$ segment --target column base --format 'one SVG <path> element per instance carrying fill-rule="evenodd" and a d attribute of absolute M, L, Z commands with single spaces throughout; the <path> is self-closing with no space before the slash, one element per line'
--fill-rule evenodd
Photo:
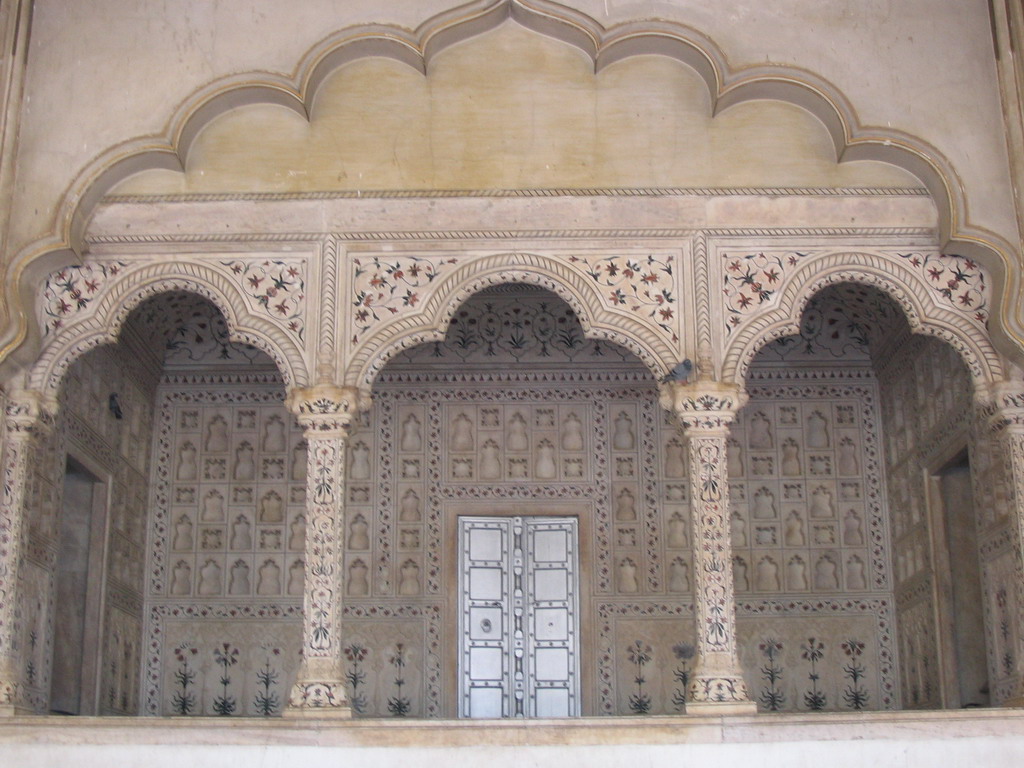
<path fill-rule="evenodd" d="M 285 718 L 317 718 L 350 719 L 352 715 L 352 710 L 347 698 L 344 683 L 334 682 L 300 683 L 295 684 L 290 693 L 288 706 L 282 713 Z"/>
<path fill-rule="evenodd" d="M 714 705 L 723 704 L 754 704 L 749 697 L 745 681 L 741 675 L 706 672 L 702 674 L 699 670 L 691 679 L 688 692 L 687 711 L 694 705 L 710 704 Z"/>
<path fill-rule="evenodd" d="M 705 701 L 700 702 L 692 701 L 686 703 L 684 713 L 688 715 L 709 715 L 713 716 L 724 715 L 753 715 L 757 713 L 757 704 L 752 701 L 725 701 L 721 702 Z"/>
<path fill-rule="evenodd" d="M 1003 701 L 999 706 L 1003 708 L 1024 708 L 1024 695 L 1009 698 Z"/>

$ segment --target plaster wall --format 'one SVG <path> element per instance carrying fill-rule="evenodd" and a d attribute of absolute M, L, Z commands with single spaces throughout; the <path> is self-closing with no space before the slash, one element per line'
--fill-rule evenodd
<path fill-rule="evenodd" d="M 384 22 L 410 28 L 448 7 L 446 2 L 389 2 L 385 15 L 374 2 L 307 2 L 296 8 L 236 0 L 214 4 L 176 4 L 171 14 L 163 3 L 127 3 L 111 0 L 83 5 L 43 0 L 35 4 L 12 223 L 18 246 L 48 230 L 57 202 L 73 177 L 99 152 L 139 135 L 160 134 L 172 109 L 200 86 L 225 75 L 254 71 L 292 73 L 303 52 L 329 33 L 355 23 Z M 847 94 L 864 124 L 903 130 L 923 138 L 952 160 L 972 201 L 971 220 L 1013 240 L 1014 225 L 987 10 L 983 0 L 953 3 L 919 0 L 897 4 L 827 4 L 798 0 L 769 6 L 738 0 L 715 4 L 714 13 L 700 5 L 655 2 L 604 3 L 593 0 L 575 5 L 606 27 L 627 20 L 658 18 L 688 24 L 720 44 L 734 69 L 768 63 L 802 67 L 821 75 Z M 480 165 L 452 183 L 479 179 Z M 431 148 L 443 158 L 445 145 Z"/>

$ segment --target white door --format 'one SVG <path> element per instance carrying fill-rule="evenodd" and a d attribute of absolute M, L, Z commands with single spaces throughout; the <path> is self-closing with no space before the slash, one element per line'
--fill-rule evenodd
<path fill-rule="evenodd" d="M 566 717 L 579 715 L 577 580 L 577 523 L 575 518 L 525 517 L 461 517 L 459 528 L 460 555 L 459 586 L 460 599 L 459 716 L 477 718 L 528 717 Z"/>

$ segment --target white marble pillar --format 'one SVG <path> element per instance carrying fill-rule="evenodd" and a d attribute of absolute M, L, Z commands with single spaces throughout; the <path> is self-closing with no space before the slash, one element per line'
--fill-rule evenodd
<path fill-rule="evenodd" d="M 682 429 L 688 448 L 691 509 L 694 533 L 694 577 L 697 644 L 696 662 L 687 694 L 686 712 L 753 713 L 757 707 L 749 696 L 737 656 L 736 619 L 729 517 L 729 495 L 727 449 L 729 426 L 747 396 L 737 387 L 706 380 L 699 380 L 692 384 L 669 382 L 662 385 L 661 404 L 674 413 Z"/>
<path fill-rule="evenodd" d="M 23 699 L 23 669 L 19 643 L 18 607 L 23 597 L 20 593 L 19 578 L 28 531 L 25 519 L 25 505 L 29 480 L 29 466 L 36 440 L 44 438 L 53 423 L 53 405 L 38 392 L 27 391 L 13 394 L 7 401 L 4 409 L 5 431 L 2 458 L 3 487 L 0 493 L 0 716 L 31 714 L 32 710 Z"/>
<path fill-rule="evenodd" d="M 347 440 L 354 429 L 358 414 L 369 406 L 369 399 L 355 388 L 318 385 L 309 388 L 293 390 L 288 396 L 288 405 L 304 429 L 307 446 L 307 481 L 304 610 L 302 661 L 296 683 L 290 694 L 286 716 L 351 717 L 351 710 L 345 689 L 341 639 L 343 580 L 342 548 L 344 525 L 344 501 Z"/>
<path fill-rule="evenodd" d="M 1008 472 L 1007 480 L 1010 486 L 1011 515 L 1015 561 L 1015 589 L 1019 606 L 1024 599 L 1024 384 L 1017 382 L 1007 382 L 994 385 L 990 406 L 989 427 L 992 433 L 1000 442 L 1006 457 Z M 1003 702 L 1003 706 L 1019 707 L 1024 706 L 1024 612 L 1018 612 L 1016 632 L 1017 647 L 1012 650 L 1016 661 L 1015 687 L 1016 694 Z"/>

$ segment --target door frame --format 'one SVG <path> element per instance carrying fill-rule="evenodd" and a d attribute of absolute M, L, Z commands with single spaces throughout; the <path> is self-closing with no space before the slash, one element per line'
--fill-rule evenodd
<path fill-rule="evenodd" d="M 498 500 L 450 501 L 442 505 L 443 530 L 450 532 L 443 538 L 441 558 L 444 571 L 443 583 L 444 595 L 442 636 L 445 640 L 441 661 L 443 683 L 442 693 L 446 718 L 458 718 L 458 699 L 460 687 L 458 661 L 460 651 L 459 622 L 460 601 L 458 577 L 459 567 L 459 517 L 573 517 L 577 518 L 578 584 L 579 646 L 577 664 L 580 693 L 580 717 L 595 715 L 593 704 L 596 699 L 593 693 L 596 677 L 596 665 L 590 663 L 593 654 L 587 652 L 595 647 L 592 626 L 593 612 L 589 578 L 594 564 L 593 537 L 594 503 L 582 500 L 567 501 L 555 499 L 503 501 Z"/>

